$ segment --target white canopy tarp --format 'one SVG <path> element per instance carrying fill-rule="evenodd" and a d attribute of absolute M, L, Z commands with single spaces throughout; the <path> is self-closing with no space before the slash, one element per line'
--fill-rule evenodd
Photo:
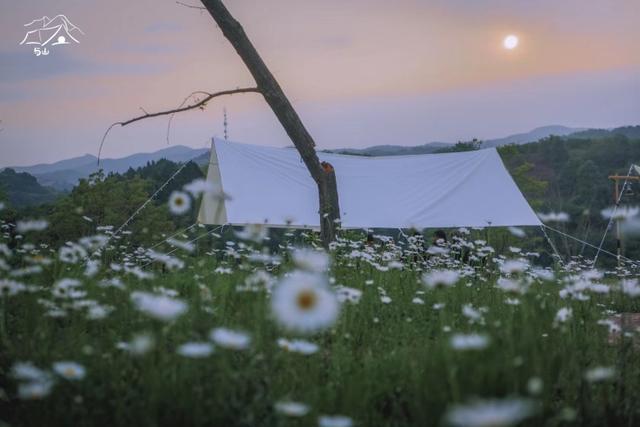
<path fill-rule="evenodd" d="M 318 153 L 321 160 L 331 163 L 336 170 L 342 228 L 431 228 L 505 226 L 540 226 L 540 222 L 505 168 L 497 151 L 492 148 L 469 152 L 399 156 L 371 157 Z M 204 197 L 199 214 L 199 223 L 240 225 L 255 224 L 315 228 L 319 227 L 319 205 L 317 187 L 295 149 L 258 146 L 215 140 L 212 145 L 207 181 L 221 187 L 232 199 L 223 201 L 220 197 Z"/>

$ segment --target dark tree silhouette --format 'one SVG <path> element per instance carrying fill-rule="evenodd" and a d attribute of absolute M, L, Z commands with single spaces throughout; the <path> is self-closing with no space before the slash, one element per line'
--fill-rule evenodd
<path fill-rule="evenodd" d="M 98 157 L 99 158 L 105 140 L 111 129 L 117 125 L 124 126 L 144 119 L 167 115 L 172 116 L 177 113 L 199 108 L 204 108 L 207 102 L 216 97 L 240 93 L 255 92 L 262 94 L 265 100 L 270 107 L 292 141 L 318 188 L 319 200 L 319 211 L 322 243 L 325 248 L 334 240 L 340 220 L 340 215 L 336 176 L 333 166 L 325 162 L 320 162 L 315 149 L 315 143 L 277 81 L 268 68 L 247 36 L 239 22 L 235 20 L 221 0 L 201 0 L 204 7 L 194 6 L 178 2 L 178 4 L 208 12 L 220 28 L 223 34 L 232 45 L 256 81 L 256 87 L 235 89 L 213 93 L 205 92 L 195 92 L 189 95 L 178 108 L 148 114 L 143 108 L 143 115 L 124 121 L 113 123 L 106 131 L 101 142 Z M 201 96 L 193 103 L 185 106 L 188 100 L 195 96 Z M 167 130 L 167 136 L 171 122 L 170 118 Z"/>
<path fill-rule="evenodd" d="M 329 243 L 334 240 L 336 231 L 340 217 L 336 178 L 334 169 L 331 165 L 320 161 L 315 150 L 315 143 L 278 83 L 247 36 L 239 22 L 231 15 L 221 0 L 201 0 L 203 5 L 218 25 L 224 35 L 232 45 L 254 78 L 258 88 L 292 141 L 317 185 L 319 195 L 321 238 L 324 246 L 328 247 Z"/>

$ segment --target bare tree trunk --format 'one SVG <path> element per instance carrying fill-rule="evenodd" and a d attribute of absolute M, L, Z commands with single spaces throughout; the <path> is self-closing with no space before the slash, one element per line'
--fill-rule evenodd
<path fill-rule="evenodd" d="M 245 64 L 254 78 L 258 87 L 300 154 L 312 177 L 318 186 L 319 198 L 319 210 L 322 242 L 326 249 L 334 239 L 340 216 L 335 172 L 332 166 L 328 164 L 321 164 L 315 150 L 315 142 L 305 127 L 278 83 L 267 67 L 247 36 L 239 22 L 235 20 L 220 0 L 201 0 L 203 4 Z"/>

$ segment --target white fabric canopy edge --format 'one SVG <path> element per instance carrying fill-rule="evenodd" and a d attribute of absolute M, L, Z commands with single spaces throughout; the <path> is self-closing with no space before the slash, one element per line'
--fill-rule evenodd
<path fill-rule="evenodd" d="M 492 148 L 472 152 L 397 156 L 371 157 L 318 153 L 320 159 L 331 163 L 336 170 L 343 228 L 441 228 L 519 226 L 540 226 L 541 222 L 531 208 L 504 166 L 496 149 Z M 213 139 L 207 180 L 231 195 L 231 200 L 203 198 L 197 220 L 204 224 L 227 224 L 232 225 L 265 224 L 271 227 L 281 227 L 317 229 L 319 221 L 317 188 L 296 150 L 243 144 Z"/>

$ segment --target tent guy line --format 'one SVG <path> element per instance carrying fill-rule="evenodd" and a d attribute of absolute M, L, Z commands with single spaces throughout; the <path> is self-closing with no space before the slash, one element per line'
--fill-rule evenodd
<path fill-rule="evenodd" d="M 618 256 L 597 246 L 542 223 L 530 207 L 504 166 L 496 150 L 472 152 L 380 157 L 365 157 L 320 153 L 321 160 L 328 156 L 337 167 L 341 206 L 358 207 L 352 199 L 364 196 L 364 208 L 355 209 L 355 217 L 346 212 L 342 227 L 348 229 L 396 228 L 402 232 L 403 228 L 446 228 L 465 227 L 538 226 L 561 264 L 563 259 L 545 228 L 611 256 Z M 166 238 L 148 249 L 154 249 L 170 239 L 199 225 L 219 225 L 189 241 L 194 242 L 224 227 L 259 224 L 270 227 L 303 228 L 317 228 L 317 200 L 314 196 L 316 189 L 294 150 L 234 143 L 226 141 L 213 140 L 207 180 L 226 192 L 230 186 L 233 199 L 219 198 L 203 198 L 196 223 Z M 417 222 L 407 222 L 405 212 L 399 209 L 386 210 L 387 217 L 371 216 L 381 198 L 388 208 L 394 196 L 397 202 L 403 202 L 416 213 Z M 110 238 L 122 232 L 135 218 L 186 166 L 186 161 L 118 228 Z M 502 198 L 487 210 L 487 203 L 473 203 L 473 197 L 504 195 L 510 196 L 511 200 Z M 467 171 L 462 177 L 456 173 L 452 183 L 447 181 L 452 175 L 446 175 L 446 170 L 461 170 Z M 446 204 L 446 221 L 452 222 L 451 215 L 458 219 L 457 224 L 437 222 L 443 218 L 442 204 Z M 286 218 L 281 224 L 268 221 L 269 215 L 275 218 Z M 301 213 L 307 222 L 293 220 L 295 212 Z M 385 179 L 390 171 L 400 184 Z M 635 264 L 640 262 L 621 256 L 621 260 Z M 415 199 L 407 196 L 406 191 L 422 197 Z M 499 220 L 489 221 L 486 216 L 497 215 Z M 239 198 L 242 202 L 239 209 L 233 204 Z M 461 191 L 472 198 L 470 203 L 468 197 L 460 196 Z M 433 186 L 425 189 L 424 181 Z M 407 175 L 415 175 L 408 180 L 404 179 Z M 256 200 L 267 202 L 255 205 Z M 435 188 L 434 198 L 429 193 Z M 398 200 L 397 193 L 405 197 Z M 371 191 L 381 189 L 381 194 Z M 484 205 L 484 210 L 477 212 Z"/>

